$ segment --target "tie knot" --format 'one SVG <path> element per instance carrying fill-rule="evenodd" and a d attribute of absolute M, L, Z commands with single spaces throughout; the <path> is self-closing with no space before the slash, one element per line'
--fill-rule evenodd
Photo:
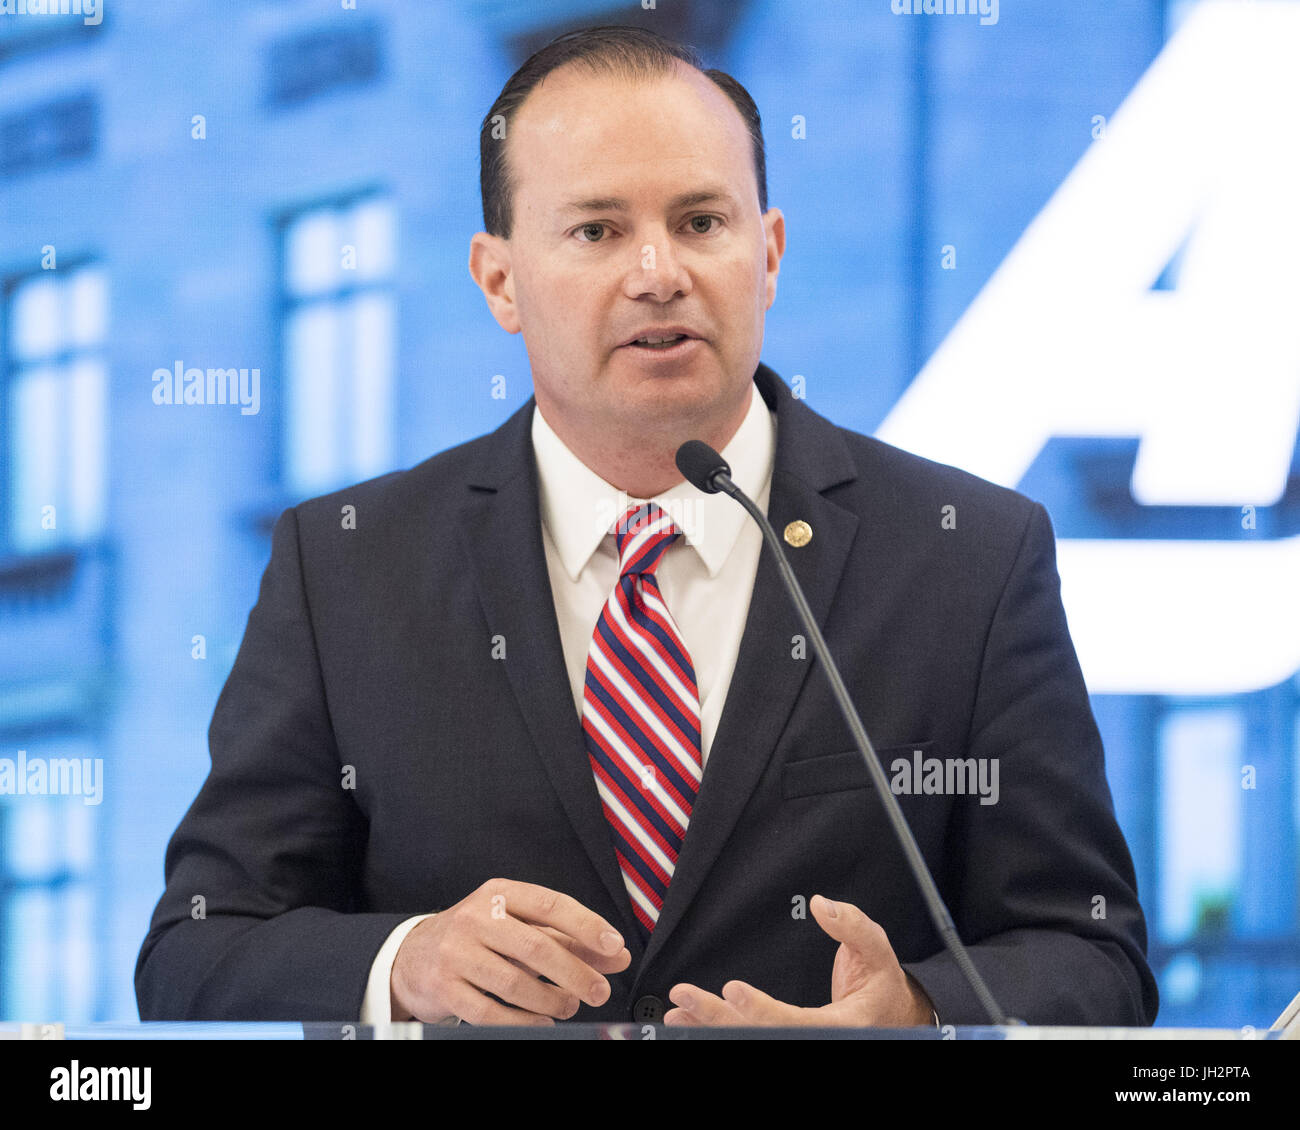
<path fill-rule="evenodd" d="M 655 503 L 647 503 L 630 507 L 620 520 L 615 530 L 616 542 L 620 557 L 620 576 L 631 574 L 653 574 L 663 555 L 680 533 L 672 519 Z"/>

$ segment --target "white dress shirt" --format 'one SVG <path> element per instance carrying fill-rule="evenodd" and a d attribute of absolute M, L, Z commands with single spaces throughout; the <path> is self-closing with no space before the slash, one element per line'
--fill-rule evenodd
<path fill-rule="evenodd" d="M 576 711 L 581 718 L 588 649 L 601 611 L 619 577 L 619 559 L 613 529 L 629 506 L 654 500 L 672 517 L 684 534 L 666 552 L 655 575 L 694 665 L 700 701 L 702 755 L 706 762 L 722 711 L 740 646 L 762 546 L 762 533 L 740 506 L 723 494 L 705 495 L 685 481 L 649 501 L 628 496 L 594 473 L 562 442 L 535 407 L 532 422 L 532 439 L 538 470 L 540 511 L 544 548 L 565 663 Z M 752 384 L 749 410 L 722 455 L 731 467 L 733 480 L 767 513 L 775 448 L 776 419 Z M 397 951 L 409 930 L 429 915 L 417 915 L 396 927 L 374 960 L 361 1010 L 361 1023 L 383 1023 L 391 1021 L 390 976 Z"/>

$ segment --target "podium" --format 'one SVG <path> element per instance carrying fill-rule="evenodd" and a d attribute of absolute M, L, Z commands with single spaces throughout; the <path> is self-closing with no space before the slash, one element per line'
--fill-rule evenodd
<path fill-rule="evenodd" d="M 175 1041 L 179 1040 L 298 1041 L 636 1041 L 640 1040 L 879 1041 L 939 1042 L 946 1041 L 1016 1042 L 1033 1041 L 1118 1041 L 1153 1044 L 1183 1041 L 1245 1041 L 1300 1040 L 1300 1029 L 1217 1028 L 1195 1029 L 1166 1028 L 991 1026 L 956 1026 L 904 1028 L 693 1028 L 631 1023 L 605 1024 L 558 1023 L 552 1027 L 483 1027 L 423 1024 L 416 1022 L 367 1025 L 349 1021 L 331 1022 L 174 1022 L 63 1024 L 0 1022 L 0 1040 Z"/>

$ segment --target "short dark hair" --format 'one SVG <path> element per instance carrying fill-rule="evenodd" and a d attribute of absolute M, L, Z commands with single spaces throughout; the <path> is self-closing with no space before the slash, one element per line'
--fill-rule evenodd
<path fill-rule="evenodd" d="M 750 135 L 761 212 L 767 212 L 766 164 L 761 119 L 755 102 L 741 83 L 718 69 L 705 69 L 697 51 L 645 29 L 618 25 L 605 25 L 577 30 L 559 36 L 530 56 L 506 83 L 482 122 L 480 133 L 480 183 L 485 231 L 509 239 L 512 229 L 515 182 L 507 165 L 504 138 L 511 121 L 529 94 L 551 72 L 569 63 L 579 63 L 592 72 L 631 78 L 653 77 L 666 74 L 682 63 L 704 74 L 730 98 L 742 117 Z M 504 131 L 495 130 L 499 122 L 506 127 Z"/>

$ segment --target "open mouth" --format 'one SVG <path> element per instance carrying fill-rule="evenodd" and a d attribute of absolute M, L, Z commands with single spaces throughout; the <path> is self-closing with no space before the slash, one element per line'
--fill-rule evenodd
<path fill-rule="evenodd" d="M 643 362 L 670 364 L 688 361 L 703 344 L 703 340 L 686 334 L 655 334 L 627 343 L 622 349 L 635 353 Z"/>
<path fill-rule="evenodd" d="M 657 336 L 639 339 L 633 342 L 629 343 L 629 347 L 660 351 L 670 349 L 681 342 L 691 340 L 682 334 L 661 337 Z"/>

